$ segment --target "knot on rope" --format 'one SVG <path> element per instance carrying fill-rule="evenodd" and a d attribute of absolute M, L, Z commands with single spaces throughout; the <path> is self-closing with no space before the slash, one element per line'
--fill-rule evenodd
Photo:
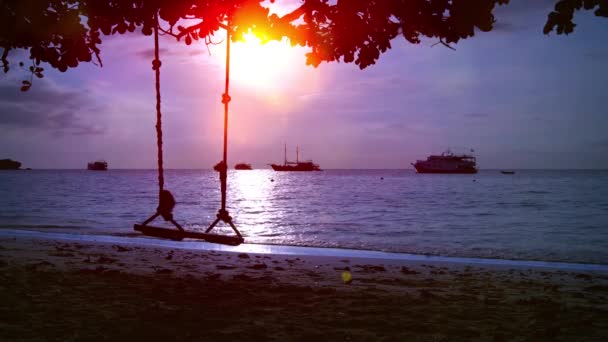
<path fill-rule="evenodd" d="M 225 104 L 229 103 L 231 101 L 231 97 L 228 94 L 224 93 L 226 94 L 222 94 L 222 103 Z"/>
<path fill-rule="evenodd" d="M 223 162 L 225 161 L 221 161 L 214 166 L 214 170 L 221 173 L 226 173 L 227 171 L 227 167 L 226 163 Z"/>
<path fill-rule="evenodd" d="M 161 190 L 159 198 L 159 205 L 157 211 L 163 218 L 163 219 L 170 222 L 173 218 L 172 212 L 175 206 L 176 202 L 172 194 L 167 190 Z"/>
<path fill-rule="evenodd" d="M 153 70 L 157 70 L 161 67 L 162 63 L 159 59 L 154 59 L 152 62 L 152 68 Z"/>
<path fill-rule="evenodd" d="M 232 218 L 229 214 L 227 210 L 223 209 L 221 209 L 218 211 L 217 218 L 220 220 L 227 223 L 232 222 Z"/>

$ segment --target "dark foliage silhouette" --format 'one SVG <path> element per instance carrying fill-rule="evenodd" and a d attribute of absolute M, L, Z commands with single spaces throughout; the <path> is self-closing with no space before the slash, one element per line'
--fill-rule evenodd
<path fill-rule="evenodd" d="M 5 73 L 11 68 L 10 58 L 12 50 L 29 49 L 31 79 L 23 81 L 22 90 L 28 90 L 34 76 L 43 77 L 42 62 L 61 71 L 77 67 L 82 61 L 102 64 L 101 53 L 102 35 L 122 34 L 139 30 L 145 35 L 151 35 L 156 22 L 154 14 L 158 13 L 165 26 L 161 30 L 188 45 L 199 39 L 209 44 L 214 33 L 225 26 L 224 21 L 230 16 L 233 41 L 242 38 L 243 33 L 253 30 L 265 40 L 289 38 L 292 44 L 310 47 L 306 63 L 316 66 L 323 62 L 340 61 L 354 63 L 363 69 L 375 63 L 391 46 L 391 40 L 399 36 L 414 44 L 420 43 L 422 37 L 432 38 L 447 46 L 475 35 L 476 30 L 484 32 L 491 31 L 495 20 L 493 13 L 495 6 L 507 4 L 510 0 L 303 0 L 300 6 L 291 12 L 280 17 L 261 5 L 262 0 L 85 0 L 5 0 L 0 2 L 0 42 L 2 67 Z M 608 17 L 608 0 L 556 0 L 555 10 L 549 14 L 544 29 L 545 33 L 569 34 L 575 29 L 574 12 L 580 10 L 594 10 L 595 16 Z M 25 64 L 21 60 L 18 65 L 25 69 Z"/>

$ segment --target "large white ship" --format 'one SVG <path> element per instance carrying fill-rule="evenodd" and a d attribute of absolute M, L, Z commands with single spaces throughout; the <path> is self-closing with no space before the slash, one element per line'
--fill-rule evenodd
<path fill-rule="evenodd" d="M 418 160 L 412 164 L 418 173 L 428 173 L 451 174 L 474 174 L 478 172 L 476 164 L 476 158 L 471 154 L 454 154 L 448 150 L 440 155 L 431 155 L 425 160 Z"/>

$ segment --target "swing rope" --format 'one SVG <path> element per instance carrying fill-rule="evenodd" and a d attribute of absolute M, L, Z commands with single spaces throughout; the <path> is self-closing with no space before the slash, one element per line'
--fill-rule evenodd
<path fill-rule="evenodd" d="M 219 173 L 221 192 L 221 207 L 218 211 L 216 218 L 207 229 L 205 232 L 208 233 L 221 221 L 229 225 L 236 234 L 235 241 L 239 243 L 245 241 L 239 231 L 234 224 L 230 215 L 226 208 L 227 190 L 227 158 L 228 136 L 228 127 L 229 105 L 231 98 L 229 94 L 230 64 L 230 54 L 231 32 L 230 18 L 228 16 L 226 28 L 226 44 L 225 77 L 225 90 L 222 96 L 222 102 L 224 105 L 224 121 L 223 144 L 223 159 L 215 168 Z"/>
<path fill-rule="evenodd" d="M 228 107 L 231 100 L 229 93 L 229 86 L 230 64 L 230 38 L 230 22 L 228 19 L 226 33 L 226 45 L 227 43 L 226 51 L 225 74 L 225 91 L 222 97 L 222 102 L 224 105 L 224 120 L 223 153 L 223 161 L 225 170 L 224 175 L 224 180 L 222 183 L 222 195 L 221 208 L 225 210 L 226 204 L 227 171 L 227 166 L 228 124 Z"/>
<path fill-rule="evenodd" d="M 159 204 L 164 188 L 164 180 L 163 157 L 163 142 L 162 121 L 161 104 L 160 81 L 160 68 L 162 64 L 160 60 L 159 54 L 158 13 L 155 13 L 154 20 L 155 18 L 154 35 L 154 59 L 152 63 L 153 69 L 155 72 L 156 104 L 156 119 L 157 147 L 158 153 L 157 157 L 158 163 L 158 174 L 159 196 Z"/>
<path fill-rule="evenodd" d="M 154 59 L 152 62 L 152 68 L 155 72 L 156 109 L 156 126 L 157 140 L 158 182 L 159 191 L 158 194 L 158 206 L 155 214 L 148 218 L 142 225 L 145 226 L 157 217 L 162 216 L 164 220 L 173 223 L 181 232 L 183 229 L 173 218 L 172 212 L 176 203 L 174 198 L 170 191 L 164 189 L 163 145 L 162 119 L 161 104 L 160 79 L 160 68 L 162 64 L 159 54 L 159 28 L 158 11 L 154 15 L 155 26 L 154 27 Z"/>

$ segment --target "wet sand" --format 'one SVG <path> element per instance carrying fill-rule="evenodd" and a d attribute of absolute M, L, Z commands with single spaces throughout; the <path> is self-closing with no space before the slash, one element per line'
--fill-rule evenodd
<path fill-rule="evenodd" d="M 464 341 L 604 341 L 608 335 L 608 272 L 584 271 L 508 266 L 485 266 L 450 263 L 332 257 L 271 255 L 66 241 L 29 237 L 3 237 L 0 243 L 0 341 L 159 340 L 252 340 L 275 341 L 295 340 Z"/>

